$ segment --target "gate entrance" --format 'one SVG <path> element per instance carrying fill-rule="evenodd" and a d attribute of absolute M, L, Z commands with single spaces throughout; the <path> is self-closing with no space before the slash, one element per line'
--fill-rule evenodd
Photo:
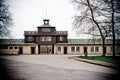
<path fill-rule="evenodd" d="M 52 46 L 53 45 L 41 45 L 40 48 L 40 53 L 43 54 L 53 54 L 52 51 L 53 53 L 52 49 L 53 51 Z"/>

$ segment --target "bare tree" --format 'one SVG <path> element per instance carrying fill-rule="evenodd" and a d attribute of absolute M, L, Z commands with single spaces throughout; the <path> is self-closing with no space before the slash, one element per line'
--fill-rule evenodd
<path fill-rule="evenodd" d="M 10 7 L 5 4 L 5 0 L 0 0 L 0 38 L 9 37 L 10 35 L 10 30 L 12 23 L 11 15 L 8 9 Z"/>
<path fill-rule="evenodd" d="M 113 42 L 113 56 L 115 56 L 115 26 L 114 28 L 115 24 L 114 20 L 115 22 L 114 18 L 115 12 L 114 5 L 114 1 L 112 0 L 110 1 L 111 3 L 112 14 L 111 17 L 112 15 L 111 19 L 112 25 L 112 30 Z"/>
<path fill-rule="evenodd" d="M 113 56 L 115 56 L 115 47 L 116 39 L 115 41 L 116 37 L 115 39 L 117 33 L 118 35 L 120 32 L 120 1 L 118 0 L 104 0 L 104 2 L 108 4 L 106 4 L 107 6 L 105 10 L 110 13 L 108 19 L 111 20 L 110 23 L 112 28 L 112 32 L 113 46 L 112 44 L 113 50 Z"/>
<path fill-rule="evenodd" d="M 105 48 L 105 40 L 108 35 L 110 35 L 111 29 L 111 25 L 109 24 L 110 20 L 108 19 L 107 18 L 110 13 L 109 13 L 103 9 L 107 8 L 106 7 L 106 3 L 102 0 L 72 0 L 73 4 L 76 4 L 73 6 L 77 7 L 78 13 L 80 13 L 80 14 L 75 16 L 74 22 L 73 26 L 74 24 L 74 29 L 79 32 L 80 29 L 81 31 L 81 28 L 84 29 L 82 28 L 86 29 L 87 33 L 88 31 L 90 35 L 92 31 L 95 30 L 96 30 L 96 36 L 100 36 L 102 40 L 102 47 L 103 51 L 103 55 L 104 57 L 106 53 Z M 83 29 L 82 31 L 84 31 Z M 93 28 L 95 29 L 92 29 Z"/>

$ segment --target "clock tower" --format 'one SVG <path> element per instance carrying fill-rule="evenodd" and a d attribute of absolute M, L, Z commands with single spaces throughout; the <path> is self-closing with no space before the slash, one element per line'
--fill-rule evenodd
<path fill-rule="evenodd" d="M 54 52 L 54 45 L 57 43 L 66 43 L 67 41 L 67 35 L 68 35 L 67 31 L 56 31 L 56 27 L 55 26 L 51 26 L 49 23 L 50 20 L 48 19 L 44 19 L 43 21 L 43 25 L 37 27 L 37 31 L 26 31 L 24 32 L 25 38 L 25 42 L 28 43 L 34 43 L 38 44 L 38 51 L 39 55 L 43 49 L 40 48 L 43 46 L 48 46 L 46 47 L 50 46 L 50 47 L 49 51 L 46 52 L 47 53 L 50 51 L 52 51 L 53 54 Z"/>

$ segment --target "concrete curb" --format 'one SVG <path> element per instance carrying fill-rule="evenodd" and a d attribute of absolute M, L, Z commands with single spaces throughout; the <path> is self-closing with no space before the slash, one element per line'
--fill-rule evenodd
<path fill-rule="evenodd" d="M 114 69 L 116 69 L 117 71 L 118 68 L 116 64 L 106 62 L 94 60 L 90 60 L 86 59 L 78 58 L 78 56 L 71 56 L 73 57 L 68 57 L 69 59 L 73 59 L 79 61 L 88 63 L 101 66 L 108 67 Z"/>

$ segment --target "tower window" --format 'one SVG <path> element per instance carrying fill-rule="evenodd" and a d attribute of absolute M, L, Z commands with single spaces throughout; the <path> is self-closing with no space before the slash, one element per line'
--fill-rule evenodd
<path fill-rule="evenodd" d="M 50 32 L 52 30 L 49 28 L 43 28 L 42 31 L 45 32 Z"/>
<path fill-rule="evenodd" d="M 42 39 L 40 40 L 45 41 L 51 41 L 51 37 L 42 37 Z"/>
<path fill-rule="evenodd" d="M 48 21 L 45 21 L 45 24 L 48 24 Z"/>
<path fill-rule="evenodd" d="M 33 37 L 31 36 L 29 36 L 28 39 L 28 41 L 33 41 Z"/>
<path fill-rule="evenodd" d="M 61 35 L 60 37 L 60 41 L 63 41 L 63 37 Z"/>
<path fill-rule="evenodd" d="M 44 19 L 46 20 L 43 20 L 45 25 L 48 25 L 49 24 L 49 20 L 48 19 Z"/>

